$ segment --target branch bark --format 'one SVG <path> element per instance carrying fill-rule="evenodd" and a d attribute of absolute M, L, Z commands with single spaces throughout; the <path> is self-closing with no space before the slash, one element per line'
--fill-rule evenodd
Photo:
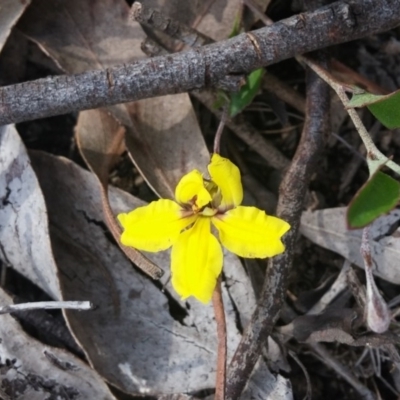
<path fill-rule="evenodd" d="M 254 69 L 272 64 L 296 55 L 359 38 L 393 28 L 400 24 L 400 2 L 396 0 L 349 0 L 339 1 L 315 11 L 301 14 L 249 33 L 245 33 L 228 40 L 176 54 L 154 58 L 126 65 L 69 76 L 65 75 L 47 78 L 1 88 L 0 93 L 0 125 L 98 107 L 191 90 L 216 85 L 228 75 L 249 72 Z"/>
<path fill-rule="evenodd" d="M 291 224 L 291 229 L 283 239 L 286 249 L 284 253 L 269 260 L 266 276 L 257 307 L 236 351 L 229 368 L 226 392 L 226 399 L 233 400 L 239 398 L 249 378 L 261 352 L 261 347 L 269 336 L 278 317 L 285 297 L 287 282 L 292 262 L 304 200 L 311 176 L 315 170 L 316 162 L 324 147 L 324 143 L 329 127 L 329 86 L 308 68 L 307 70 L 307 85 L 306 118 L 301 140 L 291 164 L 281 184 L 277 211 L 277 215 Z"/>

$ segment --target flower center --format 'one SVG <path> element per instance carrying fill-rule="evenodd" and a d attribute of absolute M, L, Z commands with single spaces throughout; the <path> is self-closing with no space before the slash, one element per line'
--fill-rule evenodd
<path fill-rule="evenodd" d="M 199 213 L 203 216 L 207 217 L 211 217 L 217 214 L 218 210 L 207 206 L 203 208 Z"/>

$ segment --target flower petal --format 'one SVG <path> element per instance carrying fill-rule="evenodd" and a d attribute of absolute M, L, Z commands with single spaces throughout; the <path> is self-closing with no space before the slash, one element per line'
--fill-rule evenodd
<path fill-rule="evenodd" d="M 140 207 L 128 213 L 120 214 L 117 217 L 124 229 L 121 238 L 121 243 L 126 246 L 131 246 L 143 251 L 155 252 L 167 249 L 176 241 L 181 231 L 195 221 L 196 216 L 192 215 L 186 217 L 180 206 L 172 200 L 162 199 L 153 202 L 146 206 Z"/>
<path fill-rule="evenodd" d="M 210 218 L 204 217 L 199 217 L 193 227 L 183 232 L 179 237 L 172 249 L 171 258 L 172 285 L 178 294 L 184 299 L 191 296 L 204 303 L 209 303 L 216 285 L 217 279 L 221 272 L 223 263 L 223 255 L 221 247 L 216 237 L 211 234 L 210 227 Z"/>
<path fill-rule="evenodd" d="M 240 206 L 223 214 L 219 214 L 212 218 L 213 223 L 219 231 L 219 238 L 224 247 L 230 251 L 242 257 L 249 258 L 262 258 L 274 256 L 283 252 L 285 248 L 280 238 L 290 229 L 290 225 L 286 222 L 276 217 L 266 215 L 265 212 L 254 207 L 248 207 Z"/>
<path fill-rule="evenodd" d="M 199 209 L 211 202 L 211 196 L 204 186 L 202 174 L 197 170 L 193 170 L 187 174 L 182 177 L 176 188 L 175 193 L 175 197 L 177 201 L 181 204 L 195 204 L 198 209 Z"/>
<path fill-rule="evenodd" d="M 242 188 L 240 172 L 237 166 L 228 159 L 222 157 L 218 154 L 213 154 L 208 168 L 212 181 L 218 186 L 221 191 L 222 197 L 222 201 L 219 208 L 225 210 L 238 206 L 242 202 L 243 196 L 243 190 Z"/>

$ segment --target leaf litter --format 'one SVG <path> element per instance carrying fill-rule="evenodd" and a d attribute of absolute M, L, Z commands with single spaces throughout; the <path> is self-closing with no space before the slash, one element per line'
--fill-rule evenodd
<path fill-rule="evenodd" d="M 64 312 L 68 325 L 92 366 L 106 381 L 127 392 L 155 394 L 170 392 L 172 398 L 185 396 L 178 394 L 212 387 L 215 364 L 215 328 L 211 310 L 194 302 L 181 303 L 168 284 L 168 254 L 149 255 L 166 273 L 159 284 L 151 282 L 137 271 L 120 252 L 107 228 L 110 221 L 103 217 L 100 190 L 107 194 L 107 177 L 115 159 L 90 158 L 86 150 L 86 161 L 101 183 L 71 162 L 39 153 L 31 153 L 41 188 L 14 127 L 2 128 L 2 145 L 15 149 L 0 161 L 3 194 L 1 245 L 0 258 L 35 283 L 53 299 L 95 300 L 99 307 L 91 313 Z M 208 151 L 188 94 L 152 99 L 102 110 L 80 112 L 79 121 L 86 120 L 86 134 L 79 146 L 84 156 L 83 141 L 104 156 L 110 147 L 101 147 L 107 130 L 125 133 L 126 147 L 136 166 L 152 189 L 159 195 L 171 198 L 177 181 L 181 175 L 194 168 L 202 169 L 208 163 Z M 28 36 L 68 74 L 134 61 L 143 57 L 139 44 L 145 36 L 140 25 L 127 21 L 128 8 L 124 1 L 73 2 L 63 3 L 33 1 L 18 26 Z M 317 315 L 299 315 L 281 330 L 290 337 L 309 344 L 324 341 L 359 346 L 371 345 L 380 349 L 382 359 L 385 350 L 395 361 L 397 352 L 388 350 L 395 340 L 389 331 L 386 335 L 360 334 L 359 327 L 365 325 L 362 310 L 345 301 L 352 295 L 356 297 L 353 280 L 352 289 L 343 289 L 343 299 L 332 296 Z M 342 221 L 343 211 L 326 209 L 303 214 L 302 233 L 316 244 L 334 251 L 359 266 L 364 266 L 360 254 L 361 232 L 348 232 Z M 228 315 L 230 357 L 257 303 L 238 258 L 226 255 L 224 298 Z M 371 232 L 375 275 L 392 284 L 400 284 L 398 268 L 398 209 L 374 222 Z M 240 9 L 240 2 L 212 1 L 186 5 L 185 21 L 216 40 L 224 39 L 232 31 L 232 22 Z M 290 381 L 278 374 L 273 376 L 261 361 L 243 398 L 292 398 Z M 110 186 L 110 203 L 114 212 L 126 211 L 144 203 Z M 278 337 L 275 342 L 276 372 L 291 370 L 285 364 L 285 354 L 276 348 L 285 349 Z M 0 32 L 7 35 L 28 3 L 8 14 L 9 21 Z M 175 3 L 166 1 L 163 10 L 175 18 L 182 18 L 182 8 Z M 260 160 L 247 155 L 246 160 L 254 174 L 260 176 Z M 382 281 L 379 286 L 388 297 L 394 290 Z M 65 355 L 60 353 L 55 357 L 47 356 L 46 360 L 63 360 Z M 145 4 L 162 10 L 160 1 L 149 2 Z M 116 159 L 125 148 L 122 143 L 115 151 Z M 360 298 L 364 289 L 363 282 L 357 282 Z M 259 6 L 266 7 L 271 1 L 259 1 Z M 319 293 L 331 291 L 328 283 Z M 34 202 L 25 194 L 32 189 Z M 15 241 L 20 231 L 29 233 Z M 357 313 L 357 324 L 353 323 L 353 313 Z M 35 230 L 26 226 L 31 219 Z M 22 171 L 15 173 L 14 162 Z M 23 332 L 17 325 L 15 335 Z M 279 6 L 272 0 L 272 4 L 279 12 Z M 77 124 L 77 138 L 82 135 Z M 72 392 L 67 392 L 71 399 L 76 395 Z M 10 301 L 2 295 L 2 302 Z M 94 373 L 94 379 L 103 379 Z M 292 141 L 286 134 L 287 144 Z M 58 385 L 63 379 L 56 377 Z M 81 384 L 74 378 L 74 385 Z"/>
<path fill-rule="evenodd" d="M 89 314 L 65 312 L 68 323 L 76 339 L 81 345 L 93 367 L 110 383 L 126 392 L 153 394 L 163 392 L 175 393 L 199 390 L 212 386 L 214 379 L 212 372 L 215 360 L 216 343 L 215 330 L 211 305 L 205 307 L 189 299 L 185 309 L 186 318 L 181 323 L 170 316 L 170 303 L 178 301 L 169 283 L 165 283 L 164 293 L 153 283 L 135 271 L 107 236 L 101 211 L 100 191 L 95 177 L 66 159 L 52 157 L 43 153 L 32 153 L 32 161 L 44 192 L 49 213 L 54 255 L 61 272 L 61 288 L 64 298 L 87 299 L 97 305 L 97 309 Z M 227 305 L 229 333 L 228 347 L 232 353 L 239 339 L 239 333 L 236 326 L 235 304 L 240 305 L 242 312 L 248 320 L 255 305 L 255 298 L 241 289 L 248 285 L 237 258 L 231 255 L 225 259 L 228 282 L 235 288 L 223 297 Z M 115 213 L 135 208 L 144 203 L 126 193 L 110 186 L 110 202 Z M 167 270 L 169 266 L 169 255 L 165 252 L 148 255 L 157 264 Z M 250 386 L 249 390 L 260 394 L 264 389 Z M 47 172 L 50 168 L 53 172 L 50 177 Z M 127 343 L 131 343 L 127 352 Z"/>

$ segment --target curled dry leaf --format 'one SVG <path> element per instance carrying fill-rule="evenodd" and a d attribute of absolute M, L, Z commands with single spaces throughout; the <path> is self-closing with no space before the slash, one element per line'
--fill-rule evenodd
<path fill-rule="evenodd" d="M 100 190 L 95 177 L 68 160 L 47 155 L 43 153 L 32 152 L 32 160 L 44 191 L 49 211 L 54 254 L 60 269 L 62 296 L 66 298 L 90 300 L 95 306 L 95 310 L 88 313 L 65 312 L 68 323 L 76 339 L 80 343 L 93 367 L 110 383 L 128 393 L 182 393 L 210 387 L 214 384 L 216 353 L 216 329 L 211 305 L 205 306 L 195 301 L 178 303 L 169 282 L 163 291 L 133 269 L 115 245 L 109 240 L 100 211 Z M 228 285 L 235 289 L 229 294 L 224 291 L 229 330 L 228 343 L 231 355 L 240 339 L 236 324 L 238 316 L 230 299 L 233 298 L 236 304 L 244 304 L 247 298 L 247 309 L 243 306 L 243 313 L 248 319 L 255 306 L 255 299 L 240 288 L 248 287 L 249 283 L 237 258 L 232 255 L 225 259 Z M 110 202 L 115 212 L 124 211 L 144 204 L 127 193 L 110 187 Z M 167 269 L 169 265 L 168 251 L 149 255 L 153 261 Z M 248 387 L 260 398 L 264 398 L 270 387 L 266 375 L 263 385 Z M 171 305 L 182 312 L 180 319 L 176 320 L 170 314 Z M 52 170 L 52 178 L 47 172 Z M 275 387 L 278 381 L 274 377 Z"/>
<path fill-rule="evenodd" d="M 2 0 L 0 8 L 0 52 L 3 47 L 10 33 L 12 28 L 16 23 L 31 1 L 29 0 L 24 1 L 6 0 Z"/>
<path fill-rule="evenodd" d="M 363 269 L 364 263 L 360 251 L 362 235 L 362 230 L 348 230 L 346 223 L 346 208 L 333 208 L 313 212 L 307 211 L 302 214 L 300 232 L 313 242 L 323 247 L 333 251 L 341 255 Z M 396 209 L 389 213 L 379 218 L 370 227 L 370 243 L 371 251 L 374 267 L 373 271 L 374 275 L 393 283 L 400 284 L 400 265 L 398 261 L 400 257 L 400 243 L 397 232 L 388 235 L 389 230 L 400 218 L 400 210 Z"/>
<path fill-rule="evenodd" d="M 162 277 L 163 271 L 139 252 L 135 249 L 123 245 L 120 241 L 122 230 L 117 222 L 109 203 L 108 190 L 108 180 L 109 172 L 125 149 L 124 142 L 125 130 L 109 113 L 106 109 L 100 109 L 96 110 L 91 110 L 80 113 L 75 131 L 78 147 L 84 160 L 97 177 L 100 185 L 103 211 L 105 216 L 106 223 L 116 241 L 127 256 L 132 261 L 143 271 L 154 279 Z"/>
<path fill-rule="evenodd" d="M 10 399 L 19 399 L 40 400 L 44 399 L 77 400 L 97 399 L 108 400 L 115 400 L 109 389 L 98 374 L 82 361 L 69 353 L 59 349 L 46 346 L 27 335 L 13 317 L 9 315 L 2 315 L 0 327 L 0 385 L 2 390 L 1 397 L 5 399 L 4 394 Z M 0 287 L 0 304 L 5 305 L 13 304 L 11 299 Z"/>
<path fill-rule="evenodd" d="M 124 0 L 97 0 L 88 2 L 77 0 L 65 2 L 43 1 L 34 3 L 29 9 L 19 28 L 33 40 L 68 73 L 78 73 L 89 69 L 104 68 L 117 64 L 129 63 L 144 57 L 139 44 L 144 40 L 145 36 L 139 24 L 129 21 L 129 8 Z M 173 197 L 175 187 L 180 177 L 194 168 L 204 169 L 209 161 L 209 154 L 187 94 L 178 94 L 110 107 L 111 114 L 126 128 L 126 138 L 128 150 L 135 164 L 146 180 L 158 195 L 169 198 Z M 112 86 L 112 77 L 109 78 Z"/>
<path fill-rule="evenodd" d="M 33 170 L 25 148 L 14 126 L 10 125 L 0 127 L 0 143 L 3 150 L 0 159 L 0 196 L 1 200 L 0 215 L 1 226 L 0 233 L 0 258 L 6 266 L 10 266 L 37 285 L 55 300 L 61 299 L 57 270 L 53 256 L 49 238 L 47 214 L 45 203 L 39 183 Z"/>

